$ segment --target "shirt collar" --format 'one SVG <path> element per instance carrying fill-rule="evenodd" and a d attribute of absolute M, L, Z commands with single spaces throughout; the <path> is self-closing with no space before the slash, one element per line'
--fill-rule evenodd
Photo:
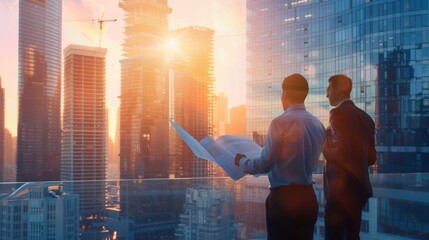
<path fill-rule="evenodd" d="M 352 99 L 349 98 L 345 99 L 338 103 L 336 107 L 338 107 L 343 103 L 346 101 L 352 101 L 350 100 Z"/>
<path fill-rule="evenodd" d="M 306 104 L 294 104 L 290 106 L 284 111 L 287 112 L 288 112 L 296 110 L 306 110 L 305 105 Z"/>

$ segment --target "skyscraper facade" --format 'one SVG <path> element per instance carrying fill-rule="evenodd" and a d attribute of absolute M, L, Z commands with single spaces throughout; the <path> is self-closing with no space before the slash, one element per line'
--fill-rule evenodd
<path fill-rule="evenodd" d="M 172 71 L 171 77 L 172 87 L 170 96 L 174 98 L 171 102 L 171 106 L 174 121 L 180 125 L 192 136 L 196 139 L 200 140 L 207 136 L 213 136 L 213 107 L 214 97 L 213 93 L 214 81 L 213 39 L 214 31 L 210 29 L 201 27 L 187 27 L 171 31 L 171 37 L 175 44 L 174 52 L 170 60 Z M 213 164 L 209 161 L 196 158 L 184 141 L 178 140 L 174 149 L 176 152 L 174 159 L 177 167 L 175 177 L 204 177 L 213 176 Z"/>
<path fill-rule="evenodd" d="M 65 191 L 79 194 L 81 213 L 84 215 L 93 215 L 100 214 L 105 207 L 106 189 L 107 145 L 106 96 L 106 62 L 105 57 L 107 50 L 103 48 L 92 47 L 76 45 L 70 45 L 64 49 L 64 103 L 63 126 L 63 134 L 61 158 L 61 180 L 64 181 L 64 187 Z"/>
<path fill-rule="evenodd" d="M 173 228 L 169 222 L 166 211 L 172 207 L 168 197 L 168 190 L 158 192 L 154 194 L 149 194 L 148 187 L 140 180 L 151 178 L 167 178 L 169 174 L 168 127 L 168 83 L 165 53 L 165 45 L 168 32 L 168 14 L 172 12 L 167 0 L 120 0 L 118 6 L 124 10 L 124 27 L 123 58 L 120 62 L 121 66 L 121 80 L 119 141 L 120 175 L 121 180 L 120 195 L 121 219 L 131 219 L 135 224 L 135 237 L 141 239 L 154 239 L 167 238 L 172 235 Z M 165 182 L 157 182 L 159 189 L 166 189 Z M 153 227 L 155 222 L 158 227 Z"/>
<path fill-rule="evenodd" d="M 269 121 L 282 111 L 280 100 L 282 78 L 293 73 L 301 73 L 309 80 L 310 92 L 306 102 L 307 109 L 320 118 L 327 127 L 330 107 L 325 96 L 328 77 L 335 74 L 344 73 L 353 78 L 353 89 L 351 97 L 357 106 L 369 113 L 376 123 L 376 142 L 378 154 L 377 168 L 378 172 L 429 172 L 429 134 L 428 130 L 429 118 L 429 1 L 391 0 L 369 1 L 365 0 L 355 1 L 342 0 L 328 1 L 299 1 L 295 0 L 277 1 L 247 0 L 247 53 L 248 72 L 247 87 L 248 114 L 246 134 L 263 145 Z"/>
<path fill-rule="evenodd" d="M 167 0 L 124 0 L 119 2 L 119 6 L 125 11 L 125 24 L 123 50 L 125 58 L 120 61 L 121 65 L 120 146 L 120 165 L 122 179 L 154 178 L 168 177 L 168 150 L 164 145 L 168 140 L 168 89 L 167 72 L 165 67 L 164 48 L 165 38 L 168 32 L 168 15 L 171 11 L 167 4 Z"/>
<path fill-rule="evenodd" d="M 0 76 L 0 182 L 2 182 L 6 179 L 4 177 L 6 173 L 5 170 L 6 161 L 5 160 L 5 134 L 4 136 L 5 130 L 5 92 L 3 87 L 2 89 L 2 80 Z"/>
<path fill-rule="evenodd" d="M 19 64 L 18 73 L 19 82 L 18 89 L 19 102 L 17 140 L 17 182 L 59 180 L 60 176 L 61 127 L 60 120 L 61 96 L 61 65 L 62 1 L 50 0 L 21 0 L 19 4 L 19 46 L 18 60 Z"/>

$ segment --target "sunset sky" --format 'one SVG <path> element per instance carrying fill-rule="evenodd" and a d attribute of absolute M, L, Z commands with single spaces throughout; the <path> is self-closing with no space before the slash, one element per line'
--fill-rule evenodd
<path fill-rule="evenodd" d="M 215 30 L 215 74 L 216 88 L 215 93 L 225 92 L 229 99 L 229 107 L 245 103 L 245 84 L 246 72 L 245 65 L 246 61 L 245 56 L 246 29 L 245 18 L 245 0 L 169 0 L 169 6 L 173 9 L 169 17 L 170 30 L 190 26 L 198 26 L 207 27 Z M 123 41 L 124 13 L 118 6 L 118 0 L 63 0 L 63 14 L 62 45 L 63 49 L 70 44 L 78 44 L 92 46 L 99 46 L 99 24 L 92 20 L 102 18 L 104 20 L 117 19 L 117 22 L 107 22 L 103 23 L 102 39 L 102 47 L 107 48 L 107 85 L 106 94 L 109 111 L 109 126 L 111 138 L 115 133 L 117 109 L 119 105 L 120 85 L 120 66 L 119 61 L 122 57 L 122 49 L 121 45 Z M 2 85 L 6 93 L 5 125 L 15 136 L 17 131 L 18 85 L 18 26 L 19 0 L 0 0 L 0 76 L 2 80 Z"/>

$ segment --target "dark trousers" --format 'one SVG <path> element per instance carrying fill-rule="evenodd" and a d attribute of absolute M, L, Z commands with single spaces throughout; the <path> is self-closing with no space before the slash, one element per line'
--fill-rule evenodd
<path fill-rule="evenodd" d="M 268 236 L 267 240 L 302 240 L 313 239 L 314 227 L 317 220 L 318 212 L 318 203 L 312 185 L 292 185 L 288 186 L 283 186 L 272 189 L 266 201 L 266 220 Z"/>
<path fill-rule="evenodd" d="M 356 198 L 357 199 L 347 201 L 347 204 L 341 204 L 342 201 L 338 201 L 333 198 L 326 202 L 325 209 L 325 240 L 358 240 L 360 239 L 359 235 L 361 226 L 361 216 L 362 210 L 365 205 L 367 201 L 362 199 Z"/>

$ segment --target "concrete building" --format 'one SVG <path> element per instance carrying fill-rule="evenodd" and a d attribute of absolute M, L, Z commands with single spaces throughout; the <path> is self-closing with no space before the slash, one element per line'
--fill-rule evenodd
<path fill-rule="evenodd" d="M 39 182 L 35 183 L 26 183 L 12 193 L 0 199 L 0 240 L 25 240 L 29 239 L 40 240 L 58 240 L 79 239 L 79 200 L 77 195 L 63 192 L 58 182 Z"/>
<path fill-rule="evenodd" d="M 79 193 L 81 213 L 85 217 L 93 215 L 101 215 L 106 203 L 106 175 L 107 157 L 106 98 L 105 94 L 106 84 L 106 63 L 105 57 L 107 50 L 103 48 L 92 47 L 76 45 L 70 45 L 64 49 L 64 103 L 63 126 L 63 135 L 61 161 L 61 180 L 64 181 L 64 189 L 68 192 Z"/>
<path fill-rule="evenodd" d="M 233 237 L 234 232 L 231 203 L 231 197 L 225 190 L 217 190 L 210 188 L 188 188 L 186 191 L 186 200 L 183 207 L 183 212 L 180 216 L 180 222 L 175 232 L 175 239 L 182 240 L 192 239 L 199 240 L 235 239 Z"/>

